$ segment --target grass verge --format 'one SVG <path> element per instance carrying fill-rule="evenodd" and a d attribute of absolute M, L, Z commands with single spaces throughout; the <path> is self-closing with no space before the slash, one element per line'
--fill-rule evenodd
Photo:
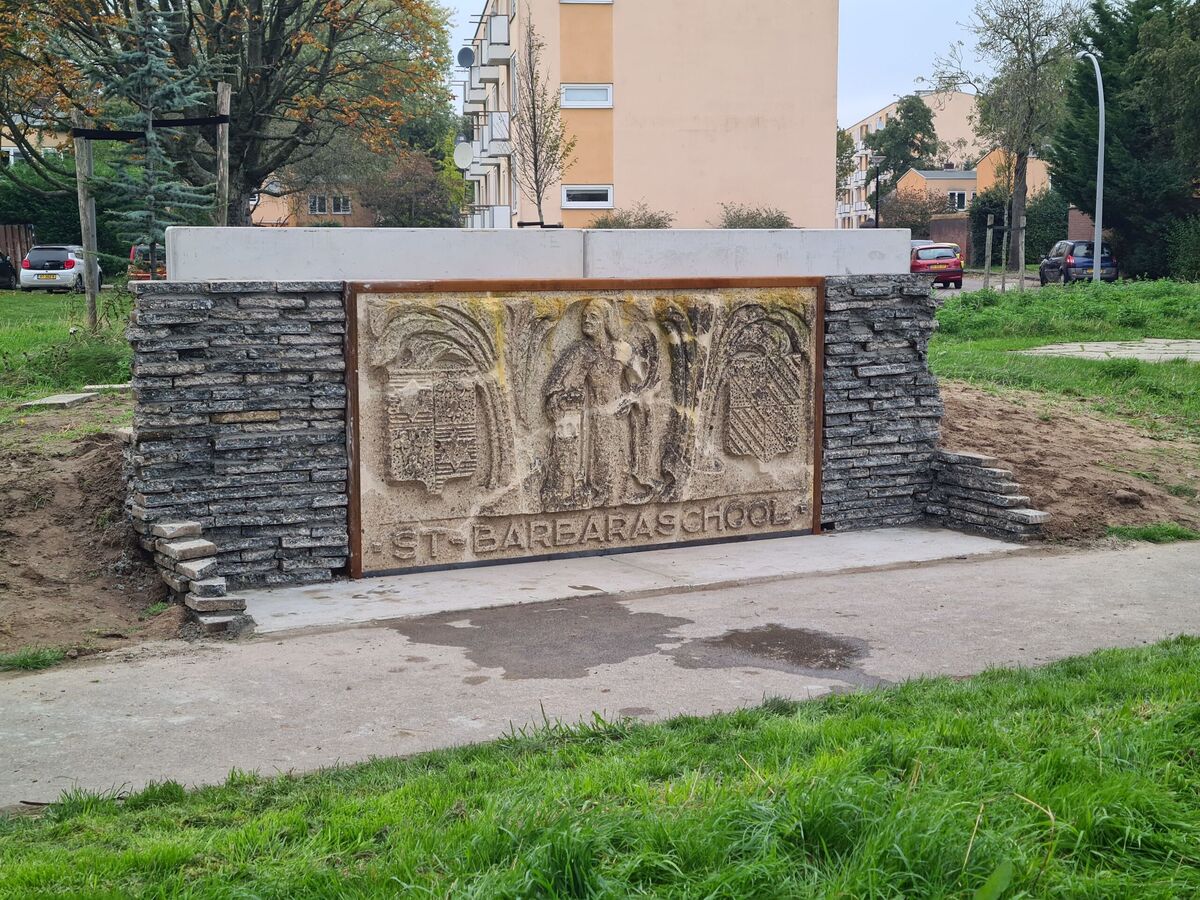
<path fill-rule="evenodd" d="M 1200 285 L 1165 282 L 1141 282 L 1112 285 L 1078 285 L 1067 288 L 1053 286 L 1024 294 L 985 292 L 966 293 L 948 300 L 938 314 L 940 329 L 930 348 L 930 363 L 937 374 L 986 387 L 1010 387 L 1087 400 L 1094 409 L 1106 415 L 1134 420 L 1148 431 L 1200 437 L 1200 365 L 1186 362 L 1146 363 L 1123 359 L 1096 361 L 1067 358 L 1032 357 L 1013 352 L 1052 343 L 1124 340 L 1135 340 L 1148 337 L 1200 339 Z"/>
<path fill-rule="evenodd" d="M 1108 535 L 1126 540 L 1162 544 L 1191 541 L 1200 541 L 1200 532 L 1172 522 L 1141 526 L 1116 526 L 1108 528 Z"/>
<path fill-rule="evenodd" d="M 584 897 L 653 895 L 711 897 L 848 896 L 964 896 L 1011 879 L 1011 896 L 1172 897 L 1200 895 L 1200 698 L 1200 639 L 1182 638 L 1151 648 L 1103 652 L 1038 670 L 992 671 L 966 681 L 928 680 L 806 704 L 773 701 L 756 710 L 647 726 L 600 721 L 572 728 L 552 724 L 490 744 L 292 777 L 267 779 L 236 773 L 224 785 L 189 793 L 169 782 L 123 797 L 72 792 L 39 819 L 0 820 L 0 894 L 313 897 L 342 896 Z"/>
<path fill-rule="evenodd" d="M 35 671 L 52 667 L 65 660 L 65 653 L 62 649 L 50 648 L 34 648 L 30 647 L 7 653 L 0 653 L 0 671 Z"/>
<path fill-rule="evenodd" d="M 124 337 L 124 330 L 132 303 L 130 295 L 116 291 L 104 291 L 100 297 L 101 328 L 97 335 L 88 334 L 83 297 L 72 294 L 53 294 L 0 291 L 0 403 L 27 399 L 44 393 L 79 388 L 86 384 L 128 381 L 131 351 Z"/>

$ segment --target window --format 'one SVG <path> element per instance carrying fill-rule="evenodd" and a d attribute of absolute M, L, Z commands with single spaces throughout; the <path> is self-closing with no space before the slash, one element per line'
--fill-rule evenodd
<path fill-rule="evenodd" d="M 916 258 L 922 261 L 926 261 L 948 259 L 956 259 L 957 255 L 956 251 L 949 247 L 936 247 L 934 248 L 921 248 L 916 251 Z"/>
<path fill-rule="evenodd" d="M 609 84 L 564 84 L 561 88 L 560 104 L 562 108 L 613 108 L 613 86 Z"/>
<path fill-rule="evenodd" d="M 952 191 L 948 193 L 948 207 L 952 210 L 965 210 L 967 203 L 967 195 L 965 191 Z"/>
<path fill-rule="evenodd" d="M 328 214 L 328 198 L 324 195 L 310 194 L 308 200 L 309 215 L 323 215 Z"/>
<path fill-rule="evenodd" d="M 562 208 L 567 209 L 610 209 L 614 207 L 613 196 L 613 187 L 609 185 L 563 185 L 562 190 Z"/>
<path fill-rule="evenodd" d="M 340 195 L 335 195 L 332 199 L 332 213 L 335 215 L 350 215 L 352 211 L 352 205 L 350 196 Z"/>

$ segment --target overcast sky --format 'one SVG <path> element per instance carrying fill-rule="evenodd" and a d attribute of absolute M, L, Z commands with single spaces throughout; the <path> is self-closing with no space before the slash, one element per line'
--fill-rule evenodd
<path fill-rule="evenodd" d="M 930 74 L 936 57 L 958 39 L 972 45 L 970 37 L 959 23 L 968 18 L 972 4 L 964 0 L 841 0 L 841 28 L 839 80 L 839 124 L 847 126 L 887 105 L 895 99 L 918 88 L 916 79 Z M 454 54 L 475 30 L 470 18 L 479 15 L 484 5 L 483 0 L 442 0 L 455 14 L 451 47 Z M 633 2 L 655 2 L 651 0 L 629 0 Z"/>

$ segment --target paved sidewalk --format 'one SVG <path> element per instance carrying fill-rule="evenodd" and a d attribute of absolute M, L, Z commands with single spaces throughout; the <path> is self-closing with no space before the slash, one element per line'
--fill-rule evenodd
<path fill-rule="evenodd" d="M 807 575 L 758 585 L 668 593 L 631 601 L 599 596 L 470 612 L 447 612 L 380 625 L 220 644 L 167 643 L 121 652 L 42 673 L 0 678 L 0 806 L 55 799 L 64 788 L 137 788 L 150 780 L 171 778 L 189 784 L 221 781 L 230 769 L 301 770 L 488 739 L 547 715 L 573 721 L 597 711 L 650 719 L 687 712 L 701 714 L 757 703 L 767 696 L 814 697 L 833 690 L 893 682 L 924 674 L 969 675 L 990 666 L 1040 663 L 1109 646 L 1141 645 L 1181 633 L 1200 633 L 1200 545 L 982 558 L 855 574 Z"/>
<path fill-rule="evenodd" d="M 332 627 L 431 614 L 572 599 L 600 595 L 627 598 L 737 584 L 766 583 L 792 577 L 890 567 L 950 559 L 1024 552 L 1024 546 L 939 528 L 909 527 L 725 543 L 419 573 L 322 584 L 246 591 L 235 595 L 246 601 L 246 614 L 254 620 L 256 635 L 319 627 Z"/>

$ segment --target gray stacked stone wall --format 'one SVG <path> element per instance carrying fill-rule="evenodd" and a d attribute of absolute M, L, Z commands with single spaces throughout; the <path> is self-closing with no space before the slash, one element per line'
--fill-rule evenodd
<path fill-rule="evenodd" d="M 929 280 L 918 276 L 835 277 L 827 280 L 825 355 L 825 409 L 823 450 L 824 528 L 835 531 L 919 523 L 926 517 L 943 406 L 936 379 L 928 369 L 928 344 L 935 328 L 936 305 Z"/>
<path fill-rule="evenodd" d="M 226 587 L 326 581 L 345 566 L 348 551 L 345 356 L 345 316 L 340 283 L 144 283 L 136 286 L 136 307 L 127 334 L 133 349 L 134 422 L 131 449 L 130 512 L 146 548 L 153 551 L 165 581 L 194 609 L 210 613 L 236 611 L 237 602 L 221 603 Z"/>
<path fill-rule="evenodd" d="M 1003 468 L 997 459 L 979 454 L 939 450 L 934 461 L 934 483 L 929 496 L 928 515 L 949 527 L 1009 540 L 1029 540 L 1039 537 L 1049 517 L 1047 513 L 1030 508 L 1031 499 L 1023 494 L 1010 469 Z"/>

